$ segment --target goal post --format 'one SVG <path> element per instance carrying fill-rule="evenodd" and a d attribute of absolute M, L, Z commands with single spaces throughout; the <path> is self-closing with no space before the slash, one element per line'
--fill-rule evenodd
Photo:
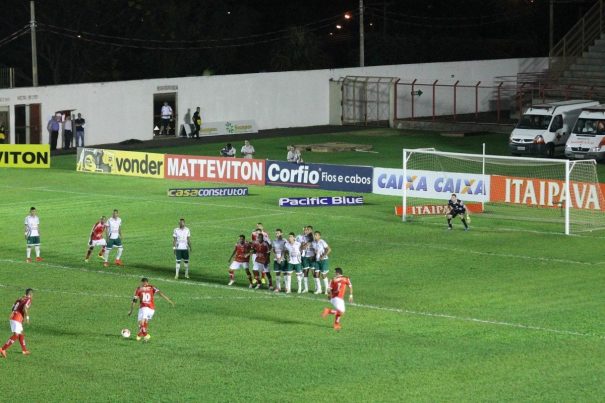
<path fill-rule="evenodd" d="M 598 180 L 596 160 L 579 160 L 532 158 L 478 154 L 445 152 L 422 149 L 403 149 L 402 221 L 407 221 L 412 217 L 430 220 L 442 220 L 444 208 L 453 192 L 467 205 L 467 209 L 474 213 L 482 213 L 482 217 L 496 220 L 503 225 L 515 221 L 517 226 L 532 229 L 539 227 L 545 231 L 569 234 L 605 228 L 605 201 L 602 187 Z"/>

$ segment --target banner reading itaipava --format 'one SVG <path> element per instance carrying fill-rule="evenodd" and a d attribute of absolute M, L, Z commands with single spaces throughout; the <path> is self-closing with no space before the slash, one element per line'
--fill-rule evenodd
<path fill-rule="evenodd" d="M 564 181 L 491 175 L 490 201 L 495 202 L 526 205 L 540 207 L 559 207 L 564 206 L 565 196 Z M 596 210 L 605 210 L 605 201 L 603 197 L 605 185 L 592 182 L 584 182 L 570 181 L 570 206 L 577 209 Z"/>

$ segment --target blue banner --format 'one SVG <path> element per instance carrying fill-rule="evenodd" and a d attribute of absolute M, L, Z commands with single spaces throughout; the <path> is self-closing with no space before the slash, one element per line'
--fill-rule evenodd
<path fill-rule="evenodd" d="M 266 185 L 276 186 L 297 187 L 309 188 L 327 190 L 349 191 L 363 193 L 372 193 L 373 168 L 368 166 L 354 166 L 323 164 L 299 164 L 280 161 L 272 161 L 270 160 L 266 162 L 266 176 L 265 174 Z"/>
<path fill-rule="evenodd" d="M 279 207 L 318 207 L 341 206 L 354 206 L 363 205 L 363 196 L 325 196 L 323 197 L 301 197 L 279 198 Z"/>
<path fill-rule="evenodd" d="M 220 187 L 218 188 L 186 188 L 168 189 L 168 197 L 212 197 L 235 196 L 248 196 L 248 187 Z"/>

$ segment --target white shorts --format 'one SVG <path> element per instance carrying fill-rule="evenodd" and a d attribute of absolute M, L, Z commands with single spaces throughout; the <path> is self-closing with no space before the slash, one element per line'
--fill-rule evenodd
<path fill-rule="evenodd" d="M 346 312 L 345 311 L 345 303 L 343 299 L 339 298 L 336 297 L 336 298 L 329 299 L 334 308 L 342 313 Z"/>
<path fill-rule="evenodd" d="M 18 334 L 24 333 L 23 332 L 23 326 L 21 322 L 14 320 L 9 320 L 11 329 L 11 332 Z"/>
<path fill-rule="evenodd" d="M 155 311 L 156 310 L 146 307 L 141 307 L 143 308 L 139 308 L 138 315 L 138 321 L 146 320 L 148 321 L 152 319 L 154 315 Z"/>
<path fill-rule="evenodd" d="M 269 268 L 268 264 L 263 264 L 258 262 L 254 262 L 253 269 L 255 271 L 259 271 L 263 273 L 267 273 L 269 272 Z"/>
<path fill-rule="evenodd" d="M 249 263 L 247 262 L 240 262 L 234 261 L 229 265 L 230 270 L 248 269 L 249 267 Z"/>
<path fill-rule="evenodd" d="M 93 241 L 89 242 L 89 246 L 95 247 L 98 246 L 106 246 L 107 244 L 105 239 L 101 239 L 97 240 L 91 240 Z"/>

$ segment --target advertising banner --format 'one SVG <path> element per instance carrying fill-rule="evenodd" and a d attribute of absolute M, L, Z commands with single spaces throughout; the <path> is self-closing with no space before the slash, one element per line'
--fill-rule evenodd
<path fill-rule="evenodd" d="M 242 120 L 240 121 L 207 122 L 202 122 L 200 130 L 200 135 L 229 135 L 236 134 L 257 133 L 258 131 L 256 124 L 254 120 Z"/>
<path fill-rule="evenodd" d="M 248 187 L 222 187 L 220 188 L 186 188 L 168 189 L 168 197 L 214 197 L 237 196 L 248 196 Z"/>
<path fill-rule="evenodd" d="M 77 165 L 76 170 L 80 172 L 88 172 L 130 176 L 134 176 L 152 178 L 164 179 L 164 155 L 155 153 L 137 152 L 91 148 L 85 148 L 79 147 L 77 150 Z"/>
<path fill-rule="evenodd" d="M 302 197 L 280 198 L 278 203 L 280 207 L 319 207 L 342 206 L 354 206 L 363 205 L 363 196 L 324 196 L 322 197 Z"/>
<path fill-rule="evenodd" d="M 372 180 L 373 168 L 366 166 L 354 166 L 323 164 L 298 164 L 280 161 L 274 161 L 268 160 L 266 167 L 266 184 L 273 186 L 298 187 L 330 190 L 349 191 L 363 193 L 372 193 Z"/>
<path fill-rule="evenodd" d="M 481 201 L 489 199 L 490 181 L 490 176 L 478 174 L 455 173 L 419 170 L 408 170 L 406 184 L 408 191 L 408 197 L 419 198 L 441 199 L 448 200 L 451 194 L 456 193 L 462 201 Z M 373 187 L 373 193 L 403 197 L 403 169 L 374 168 Z"/>
<path fill-rule="evenodd" d="M 0 144 L 0 168 L 50 168 L 50 145 L 34 144 Z"/>
<path fill-rule="evenodd" d="M 493 175 L 491 179 L 491 201 L 495 202 L 527 205 L 541 207 L 554 207 L 558 208 L 562 206 L 565 199 L 564 182 L 555 180 L 513 177 Z M 572 208 L 592 210 L 605 210 L 605 204 L 603 198 L 602 185 L 592 182 L 576 182 L 572 181 L 570 184 L 570 199 Z"/>
<path fill-rule="evenodd" d="M 444 215 L 448 212 L 446 204 L 440 205 L 429 204 L 431 205 L 421 205 L 407 206 L 407 215 Z M 483 208 L 482 204 L 478 203 L 465 203 L 465 205 L 467 212 L 476 213 L 483 213 Z M 395 215 L 400 216 L 402 215 L 403 207 L 401 206 L 395 206 Z"/>
<path fill-rule="evenodd" d="M 173 155 L 167 154 L 165 157 L 165 178 L 170 179 L 179 179 L 212 182 L 238 183 L 252 185 L 265 185 L 265 160 L 230 158 L 181 155 Z"/>

